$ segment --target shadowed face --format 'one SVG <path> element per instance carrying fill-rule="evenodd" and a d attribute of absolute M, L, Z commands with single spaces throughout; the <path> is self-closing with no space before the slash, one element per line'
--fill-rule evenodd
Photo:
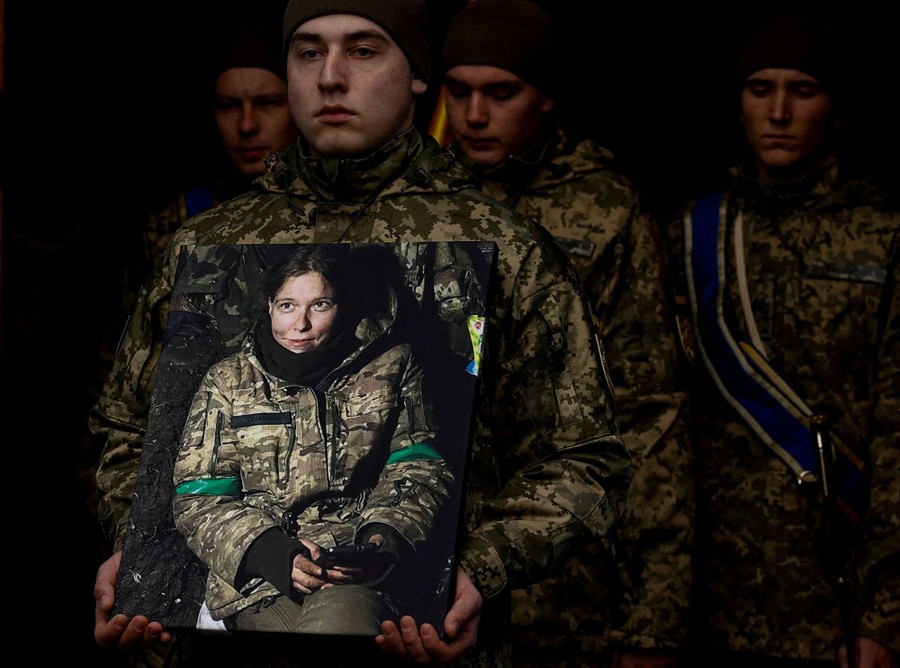
<path fill-rule="evenodd" d="M 832 115 L 832 100 L 816 79 L 800 71 L 791 69 L 769 68 L 752 73 L 744 84 L 741 94 L 741 119 L 749 144 L 755 155 L 760 176 L 772 179 L 794 179 L 802 176 L 818 163 L 827 150 L 827 140 L 831 131 L 838 126 Z"/>
<path fill-rule="evenodd" d="M 414 77 L 408 59 L 402 50 L 379 25 L 360 16 L 347 14 L 333 14 L 312 19 L 300 25 L 293 34 L 287 56 L 288 84 L 291 109 L 296 123 L 315 154 L 338 157 L 357 157 L 367 155 L 412 126 L 417 96 L 425 92 L 427 85 Z"/>
<path fill-rule="evenodd" d="M 459 65 L 450 69 L 445 76 L 447 114 L 454 140 L 473 162 L 487 166 L 496 165 L 522 152 L 537 140 L 541 132 L 545 114 L 552 110 L 554 102 L 535 87 L 509 71 L 487 65 Z"/>
<path fill-rule="evenodd" d="M 269 311 L 274 339 L 286 349 L 296 353 L 303 353 L 318 347 L 330 339 L 332 328 L 338 315 L 338 307 L 332 288 L 319 272 L 311 271 L 301 275 L 289 277 L 281 286 L 273 299 L 269 299 Z"/>
<path fill-rule="evenodd" d="M 296 141 L 299 134 L 288 107 L 287 85 L 280 77 L 264 68 L 238 67 L 225 70 L 217 77 L 215 89 L 214 116 L 222 145 L 238 171 L 251 179 L 266 173 L 264 158 L 269 152 L 279 152 L 287 148 Z"/>

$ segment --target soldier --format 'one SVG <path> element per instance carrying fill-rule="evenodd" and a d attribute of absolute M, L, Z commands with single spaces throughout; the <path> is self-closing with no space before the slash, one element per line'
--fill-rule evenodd
<path fill-rule="evenodd" d="M 695 415 L 698 519 L 697 524 L 697 666 L 848 666 L 895 668 L 900 647 L 900 546 L 897 520 L 900 509 L 900 394 L 896 391 L 900 380 L 900 214 L 868 180 L 846 172 L 839 143 L 843 86 L 835 32 L 809 16 L 783 16 L 764 25 L 744 44 L 738 67 L 740 118 L 749 149 L 746 161 L 732 169 L 727 189 L 691 203 L 671 229 L 673 264 L 680 271 L 686 348 L 695 363 Z"/>
<path fill-rule="evenodd" d="M 505 662 L 510 591 L 547 577 L 584 544 L 601 540 L 614 525 L 629 478 L 630 456 L 618 433 L 604 356 L 575 272 L 547 233 L 523 216 L 478 192 L 451 154 L 412 126 L 416 101 L 427 89 L 429 72 L 424 0 L 291 0 L 284 13 L 284 41 L 291 111 L 302 135 L 297 145 L 277 157 L 252 191 L 200 214 L 177 232 L 142 292 L 110 377 L 91 416 L 92 427 L 106 442 L 97 476 L 101 518 L 117 550 L 123 545 L 154 377 L 156 355 L 161 346 L 180 247 L 224 244 L 491 240 L 500 247 L 487 313 L 487 340 L 475 431 L 467 474 L 467 497 L 455 599 L 444 623 L 445 640 L 432 627 L 405 616 L 399 626 L 386 621 L 374 643 L 386 654 L 420 662 L 462 660 L 489 666 Z M 121 556 L 119 551 L 98 570 L 95 637 L 102 645 L 126 648 L 167 637 L 159 624 L 142 617 L 108 616 L 114 603 L 113 586 Z M 294 663 L 305 663 L 301 647 L 293 646 Z"/>
<path fill-rule="evenodd" d="M 478 176 L 481 190 L 541 223 L 567 253 L 584 284 L 598 318 L 616 393 L 617 420 L 637 466 L 616 548 L 622 558 L 622 582 L 618 582 L 617 566 L 606 549 L 595 543 L 566 564 L 565 573 L 513 593 L 514 655 L 517 666 L 608 665 L 611 641 L 619 648 L 616 665 L 673 666 L 678 650 L 686 643 L 691 580 L 690 560 L 692 496 L 685 392 L 678 386 L 676 375 L 677 345 L 662 275 L 662 254 L 655 222 L 648 214 L 632 184 L 615 170 L 612 154 L 589 138 L 577 138 L 563 127 L 556 106 L 557 52 L 550 17 L 536 4 L 523 0 L 478 0 L 465 6 L 450 22 L 443 47 L 447 119 L 455 148 Z M 620 607 L 616 620 L 611 613 L 614 606 Z"/>

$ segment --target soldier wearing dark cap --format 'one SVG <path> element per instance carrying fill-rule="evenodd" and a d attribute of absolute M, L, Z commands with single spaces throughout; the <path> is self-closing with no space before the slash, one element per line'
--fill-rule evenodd
<path fill-rule="evenodd" d="M 567 253 L 584 284 L 598 318 L 616 393 L 617 420 L 634 458 L 636 474 L 629 493 L 615 551 L 619 564 L 607 548 L 595 543 L 566 564 L 564 573 L 513 593 L 513 647 L 516 666 L 596 666 L 610 663 L 615 646 L 620 654 L 614 661 L 653 661 L 654 666 L 672 665 L 687 640 L 691 577 L 692 499 L 686 393 L 676 382 L 677 339 L 668 307 L 656 226 L 632 184 L 617 171 L 612 154 L 591 139 L 575 137 L 557 114 L 555 81 L 559 75 L 551 18 L 537 4 L 523 0 L 476 0 L 452 17 L 445 37 L 443 59 L 447 117 L 455 148 L 479 178 L 479 189 L 531 217 L 548 230 Z"/>
<path fill-rule="evenodd" d="M 836 32 L 816 19 L 786 15 L 762 26 L 745 44 L 738 65 L 740 116 L 748 147 L 746 162 L 732 169 L 727 189 L 693 201 L 671 228 L 673 264 L 679 271 L 685 347 L 695 364 L 694 422 L 697 481 L 696 654 L 691 666 L 847 666 L 895 668 L 900 644 L 900 466 L 900 272 L 900 212 L 868 180 L 848 173 L 842 162 L 839 142 L 843 81 Z"/>
<path fill-rule="evenodd" d="M 548 577 L 585 544 L 601 541 L 615 525 L 630 475 L 630 457 L 616 426 L 605 356 L 592 321 L 590 306 L 571 264 L 543 228 L 478 191 L 452 154 L 412 126 L 417 98 L 427 90 L 429 73 L 425 29 L 425 3 L 421 0 L 292 0 L 285 9 L 283 38 L 291 111 L 302 135 L 296 146 L 281 153 L 249 192 L 194 217 L 177 232 L 141 294 L 109 380 L 90 418 L 93 429 L 106 443 L 97 477 L 101 517 L 117 550 L 123 546 L 154 380 L 155 361 L 168 313 L 183 306 L 171 300 L 179 249 L 202 245 L 321 242 L 494 241 L 499 251 L 487 313 L 485 356 L 470 460 L 466 470 L 468 490 L 454 599 L 440 636 L 435 628 L 408 617 L 381 625 L 382 634 L 366 641 L 365 665 L 373 665 L 375 647 L 395 664 L 398 657 L 419 663 L 459 661 L 471 665 L 508 665 L 509 592 Z M 95 637 L 102 645 L 129 648 L 167 637 L 159 624 L 140 617 L 111 616 L 120 552 L 98 571 Z M 309 665 L 309 638 L 290 637 L 279 642 L 223 644 L 199 638 L 193 647 L 181 646 L 180 662 L 211 666 L 201 647 L 232 665 L 265 665 L 277 643 L 284 665 Z M 330 661 L 349 666 L 348 648 L 357 644 L 343 641 L 329 651 Z M 457 300 L 458 294 L 433 294 L 426 298 Z"/>

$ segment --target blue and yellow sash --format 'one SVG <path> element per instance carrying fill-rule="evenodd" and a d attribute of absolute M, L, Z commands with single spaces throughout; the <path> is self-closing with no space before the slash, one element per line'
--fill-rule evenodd
<path fill-rule="evenodd" d="M 853 522 L 859 522 L 866 504 L 864 463 L 832 432 L 826 433 L 809 407 L 769 365 L 760 345 L 734 337 L 724 318 L 726 282 L 725 277 L 728 240 L 732 239 L 738 249 L 735 255 L 739 283 L 744 280 L 742 231 L 740 215 L 735 219 L 734 229 L 728 229 L 726 200 L 721 192 L 700 199 L 686 210 L 684 221 L 687 284 L 698 348 L 705 365 L 723 396 L 735 409 L 753 431 L 791 469 L 801 482 L 820 482 L 823 465 L 828 464 L 831 489 L 825 492 Z M 743 317 L 753 339 L 756 329 L 746 292 L 742 290 L 741 309 L 729 316 Z M 830 436 L 827 446 L 828 462 L 822 461 L 822 440 Z"/>

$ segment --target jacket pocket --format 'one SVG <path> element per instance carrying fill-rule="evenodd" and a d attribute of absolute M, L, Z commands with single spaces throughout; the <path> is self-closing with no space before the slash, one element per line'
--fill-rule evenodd
<path fill-rule="evenodd" d="M 289 412 L 259 412 L 232 416 L 226 429 L 234 440 L 236 449 L 240 456 L 241 475 L 244 488 L 248 493 L 259 490 L 276 491 L 285 477 L 278 461 L 290 447 L 295 436 L 294 415 Z"/>
<path fill-rule="evenodd" d="M 373 485 L 389 454 L 390 442 L 397 424 L 398 414 L 401 405 L 399 396 L 390 386 L 367 392 L 333 397 L 333 420 L 331 438 L 333 457 L 330 462 L 330 475 L 334 485 L 343 488 L 353 479 L 353 488 L 365 488 Z"/>

